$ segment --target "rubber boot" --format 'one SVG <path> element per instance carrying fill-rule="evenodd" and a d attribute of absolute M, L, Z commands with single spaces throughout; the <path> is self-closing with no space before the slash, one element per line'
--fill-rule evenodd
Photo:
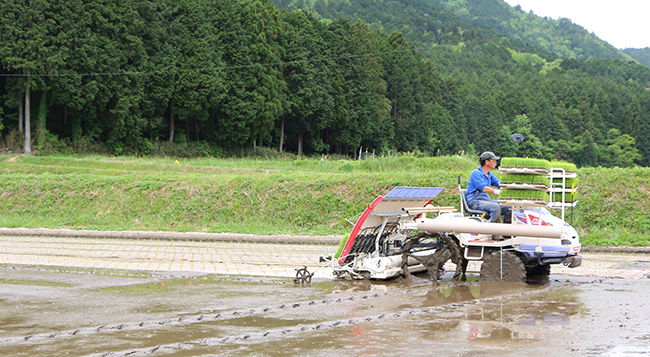
<path fill-rule="evenodd" d="M 506 239 L 501 235 L 492 235 L 492 239 L 495 241 L 503 241 Z"/>
<path fill-rule="evenodd" d="M 501 241 L 506 240 L 499 234 L 494 234 L 496 235 L 492 235 L 492 239 L 495 241 Z M 501 223 L 501 219 L 500 218 L 495 221 L 491 223 Z"/>

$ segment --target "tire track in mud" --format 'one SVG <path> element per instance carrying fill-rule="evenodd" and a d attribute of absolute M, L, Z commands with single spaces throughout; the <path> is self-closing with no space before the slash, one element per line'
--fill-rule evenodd
<path fill-rule="evenodd" d="M 125 273 L 121 271 L 129 271 L 122 269 L 98 268 L 87 268 L 83 267 L 77 268 L 64 268 L 57 266 L 47 266 L 43 267 L 27 266 L 0 265 L 0 270 L 15 270 L 31 272 L 63 273 L 70 274 L 83 274 L 101 276 L 135 278 L 183 279 L 207 279 L 204 277 L 213 277 L 219 275 L 218 278 L 214 278 L 215 281 L 224 281 L 288 285 L 295 285 L 289 278 L 274 277 L 236 276 L 238 277 L 224 276 L 219 274 L 198 272 L 198 273 L 179 271 L 175 273 L 167 273 L 164 271 L 144 271 L 136 270 Z"/>
<path fill-rule="evenodd" d="M 409 289 L 399 291 L 369 294 L 326 299 L 283 303 L 278 305 L 214 313 L 204 313 L 193 315 L 186 315 L 176 318 L 138 322 L 130 322 L 92 327 L 85 327 L 71 330 L 50 332 L 7 338 L 0 340 L 0 346 L 4 346 L 23 343 L 34 343 L 52 341 L 53 339 L 88 336 L 104 333 L 144 330 L 164 326 L 180 326 L 229 320 L 252 316 L 261 316 L 265 314 L 290 309 L 296 309 L 323 305 L 342 304 L 370 299 L 411 294 L 426 293 L 431 291 L 431 286 L 425 288 Z M 574 286 L 602 281 L 601 279 L 596 281 L 576 282 L 551 286 L 536 290 L 499 296 L 452 303 L 430 307 L 412 309 L 391 313 L 387 313 L 328 321 L 304 325 L 266 330 L 261 332 L 236 335 L 217 338 L 206 338 L 198 340 L 123 351 L 95 354 L 91 356 L 124 356 L 136 354 L 146 354 L 183 349 L 193 349 L 199 346 L 211 346 L 260 339 L 293 335 L 298 333 L 322 330 L 380 320 L 397 318 L 436 311 L 443 311 L 480 303 L 505 300 L 542 293 L 569 286 Z M 447 284 L 436 287 L 443 290 Z"/>
<path fill-rule="evenodd" d="M 8 338 L 0 340 L 0 345 L 16 343 L 27 341 L 33 342 L 41 340 L 50 340 L 54 338 L 88 335 L 99 333 L 121 331 L 144 329 L 148 327 L 155 327 L 167 325 L 185 325 L 218 321 L 222 321 L 256 315 L 261 315 L 271 312 L 280 310 L 301 308 L 300 307 L 335 304 L 394 295 L 399 295 L 415 292 L 412 290 L 389 293 L 376 293 L 371 295 L 355 296 L 348 297 L 285 303 L 278 305 L 210 314 L 185 315 L 177 318 L 133 323 L 123 323 L 111 325 L 103 325 L 95 327 L 88 327 L 64 331 L 60 331 L 36 334 L 19 337 Z"/>
<path fill-rule="evenodd" d="M 477 299 L 461 302 L 457 302 L 430 307 L 410 309 L 399 312 L 378 314 L 360 317 L 341 319 L 310 324 L 298 325 L 291 327 L 277 328 L 255 333 L 248 333 L 217 338 L 207 338 L 186 342 L 180 342 L 137 349 L 114 352 L 99 353 L 88 355 L 94 357 L 108 357 L 142 355 L 150 355 L 156 353 L 173 353 L 180 350 L 187 351 L 204 346 L 214 346 L 259 340 L 276 337 L 293 337 L 297 334 L 348 326 L 381 320 L 386 320 L 410 316 L 414 316 L 433 312 L 448 311 L 467 306 L 490 302 L 501 301 L 529 296 L 544 293 L 565 287 L 594 283 L 602 280 L 600 279 L 596 281 L 569 283 L 563 285 L 551 286 L 538 290 L 504 295 L 496 297 Z M 347 297 L 342 299 L 332 299 L 340 302 L 353 300 Z M 413 289 L 398 293 L 414 293 Z M 356 299 L 367 299 L 369 296 L 363 296 Z M 386 296 L 390 294 L 374 294 L 380 296 Z"/>

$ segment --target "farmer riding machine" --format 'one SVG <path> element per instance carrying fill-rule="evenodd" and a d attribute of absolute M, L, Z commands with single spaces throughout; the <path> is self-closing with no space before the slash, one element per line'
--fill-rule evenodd
<path fill-rule="evenodd" d="M 502 281 L 523 282 L 539 276 L 549 276 L 551 264 L 561 264 L 573 268 L 581 264 L 579 237 L 575 229 L 564 221 L 564 206 L 562 206 L 562 218 L 554 217 L 548 208 L 553 207 L 556 201 L 504 200 L 501 204 L 512 206 L 511 223 L 490 223 L 486 212 L 472 210 L 467 207 L 465 189 L 461 189 L 459 176 L 460 213 L 455 207 L 432 206 L 432 201 L 445 189 L 436 187 L 395 187 L 384 196 L 377 197 L 359 216 L 350 235 L 343 238 L 335 255 L 320 258 L 329 263 L 335 277 L 359 279 L 388 279 L 413 273 L 427 271 L 433 280 L 439 279 L 447 260 L 455 264 L 454 280 L 464 280 L 468 262 L 473 261 L 481 262 L 480 275 L 482 281 Z M 502 236 L 505 240 L 493 240 L 496 235 Z M 564 193 L 557 197 L 565 198 Z"/>

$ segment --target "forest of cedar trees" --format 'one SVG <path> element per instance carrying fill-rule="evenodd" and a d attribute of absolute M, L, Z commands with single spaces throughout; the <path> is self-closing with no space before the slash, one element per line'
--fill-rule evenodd
<path fill-rule="evenodd" d="M 215 156 L 242 155 L 266 150 L 301 155 L 341 155 L 356 158 L 360 150 L 386 156 L 406 152 L 422 155 L 445 155 L 491 151 L 501 156 L 524 156 L 573 162 L 579 166 L 650 166 L 650 69 L 566 20 L 543 19 L 508 6 L 500 0 L 490 0 L 501 7 L 480 8 L 476 1 L 376 0 L 351 1 L 227 0 L 56 0 L 4 0 L 0 7 L 0 147 L 4 152 L 109 154 Z M 513 133 L 524 134 L 524 143 L 514 143 L 510 138 Z M 462 13 L 484 14 L 472 21 Z"/>

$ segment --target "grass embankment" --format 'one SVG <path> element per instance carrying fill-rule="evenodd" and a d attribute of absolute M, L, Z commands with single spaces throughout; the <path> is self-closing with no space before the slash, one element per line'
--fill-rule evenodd
<path fill-rule="evenodd" d="M 346 235 L 352 226 L 344 219 L 356 216 L 378 195 L 386 194 L 393 186 L 432 186 L 448 188 L 436 200 L 434 204 L 458 206 L 457 175 L 461 174 L 464 186 L 472 169 L 479 165 L 473 160 L 454 157 L 428 158 L 406 157 L 357 161 L 309 160 L 196 159 L 190 160 L 125 158 L 0 156 L 0 227 L 96 229 L 101 230 L 131 230 L 215 232 L 306 235 Z M 650 169 L 590 169 L 580 169 L 580 201 L 574 211 L 574 225 L 581 231 L 582 244 L 599 245 L 649 245 L 647 233 L 650 229 Z"/>

